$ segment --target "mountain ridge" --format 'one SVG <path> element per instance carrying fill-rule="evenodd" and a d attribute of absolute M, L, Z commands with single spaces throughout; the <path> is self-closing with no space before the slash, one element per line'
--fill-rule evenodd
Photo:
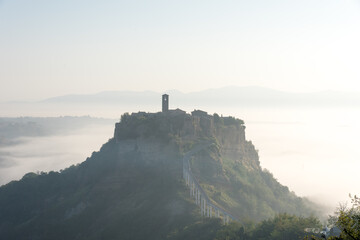
<path fill-rule="evenodd" d="M 252 86 L 242 87 L 228 87 L 218 88 L 186 93 L 176 90 L 165 91 L 172 95 L 176 101 L 186 104 L 197 103 L 202 104 L 209 103 L 219 105 L 226 103 L 228 105 L 238 104 L 239 105 L 277 105 L 281 106 L 296 105 L 296 106 L 307 105 L 333 106 L 334 105 L 360 105 L 360 98 L 358 93 L 354 92 L 328 91 L 302 92 L 290 92 L 277 90 L 269 88 Z M 128 104 L 156 104 L 159 93 L 152 91 L 104 91 L 92 94 L 72 94 L 54 97 L 39 101 L 38 103 L 75 103 L 82 104 L 86 103 L 111 104 L 120 104 L 124 101 Z"/>

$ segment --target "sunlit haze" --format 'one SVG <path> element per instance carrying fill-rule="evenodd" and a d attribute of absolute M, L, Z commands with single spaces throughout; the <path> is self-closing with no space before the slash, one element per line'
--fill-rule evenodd
<path fill-rule="evenodd" d="M 269 1 L 262 0 L 250 1 L 70 1 L 30 1 L 20 0 L 16 1 L 2 0 L 0 4 L 0 82 L 0 101 L 38 100 L 59 95 L 78 93 L 93 93 L 106 90 L 153 90 L 161 92 L 170 89 L 177 89 L 184 92 L 188 92 L 231 85 L 243 86 L 252 85 L 270 87 L 281 90 L 296 91 L 339 90 L 360 91 L 358 66 L 360 53 L 360 2 L 355 0 L 345 1 L 341 0 Z"/>
<path fill-rule="evenodd" d="M 86 115 L 117 119 L 125 112 L 150 111 L 160 111 L 160 98 L 162 93 L 169 92 L 193 93 L 211 89 L 238 87 L 255 86 L 264 89 L 273 89 L 290 94 L 326 92 L 354 96 L 360 93 L 360 0 L 315 0 L 293 1 L 289 0 L 219 1 L 87 1 L 52 1 L 0 0 L 0 117 L 34 116 L 38 117 L 77 116 Z M 213 113 L 235 116 L 245 121 L 247 139 L 252 141 L 259 151 L 261 166 L 270 170 L 279 181 L 301 196 L 306 196 L 333 207 L 339 202 L 347 200 L 349 193 L 358 194 L 360 178 L 358 173 L 360 154 L 358 146 L 360 111 L 359 103 L 339 105 L 335 107 L 330 104 L 313 107 L 311 98 L 306 106 L 281 106 L 259 103 L 251 106 L 241 103 L 228 106 L 182 102 L 176 99 L 181 93 L 170 95 L 170 107 L 183 109 L 189 112 L 196 108 Z M 19 178 L 28 171 L 41 171 L 58 170 L 83 161 L 113 134 L 113 125 L 107 125 L 87 131 L 65 136 L 49 136 L 41 138 L 26 138 L 24 144 L 0 148 L 0 153 L 10 153 L 16 163 L 13 167 L 0 168 L 0 184 Z M 108 102 L 111 96 L 98 105 L 91 102 L 72 103 L 57 99 L 49 101 L 42 100 L 72 94 L 87 95 L 105 91 L 124 91 L 135 92 L 150 91 L 158 93 L 159 105 L 140 101 L 138 105 L 125 101 L 113 105 Z M 221 101 L 222 95 L 214 95 L 213 99 Z M 40 158 L 37 152 L 46 154 Z M 26 156 L 32 152 L 37 153 L 32 156 Z"/>

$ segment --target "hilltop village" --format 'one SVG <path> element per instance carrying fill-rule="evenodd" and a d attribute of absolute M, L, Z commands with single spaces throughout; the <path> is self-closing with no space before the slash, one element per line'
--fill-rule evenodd
<path fill-rule="evenodd" d="M 165 135 L 170 134 L 182 137 L 191 138 L 206 137 L 210 137 L 220 131 L 221 133 L 221 126 L 233 126 L 237 136 L 235 140 L 236 143 L 245 142 L 245 128 L 244 123 L 242 120 L 231 117 L 221 117 L 217 114 L 211 115 L 204 111 L 200 110 L 195 110 L 188 114 L 184 111 L 180 109 L 169 109 L 169 96 L 165 93 L 162 97 L 162 112 L 153 113 L 139 112 L 130 114 L 126 113 L 122 115 L 120 123 L 116 123 L 114 136 L 117 141 L 130 138 L 153 136 L 161 136 L 166 137 Z"/>
<path fill-rule="evenodd" d="M 226 155 L 239 161 L 245 162 L 251 168 L 256 169 L 260 169 L 259 157 L 251 141 L 246 141 L 245 134 L 245 128 L 243 120 L 232 117 L 221 117 L 216 113 L 211 115 L 204 111 L 198 110 L 194 110 L 189 114 L 180 109 L 169 109 L 169 96 L 165 93 L 162 97 L 162 111 L 155 113 L 138 112 L 130 114 L 126 113 L 121 116 L 121 121 L 115 125 L 114 139 L 118 142 L 123 142 L 125 139 L 128 144 L 125 148 L 128 149 L 132 147 L 131 138 L 134 142 L 135 148 L 138 148 L 144 140 L 150 138 L 166 142 L 173 141 L 177 139 L 180 140 L 175 144 L 179 145 L 180 149 L 184 148 L 186 150 L 186 144 L 207 140 L 220 141 L 221 147 L 221 153 Z M 150 142 L 146 142 L 147 147 Z"/>

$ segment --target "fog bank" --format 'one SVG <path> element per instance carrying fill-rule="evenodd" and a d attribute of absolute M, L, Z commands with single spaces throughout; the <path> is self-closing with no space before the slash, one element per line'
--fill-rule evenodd
<path fill-rule="evenodd" d="M 79 163 L 85 161 L 86 158 L 90 156 L 93 151 L 98 151 L 102 145 L 113 135 L 113 124 L 100 124 L 96 125 L 90 125 L 83 129 L 78 129 L 71 133 L 62 135 L 57 135 L 41 137 L 24 137 L 19 139 L 20 143 L 7 146 L 0 147 L 0 186 L 9 182 L 9 181 L 21 179 L 23 175 L 29 172 L 40 172 L 57 171 Z"/>

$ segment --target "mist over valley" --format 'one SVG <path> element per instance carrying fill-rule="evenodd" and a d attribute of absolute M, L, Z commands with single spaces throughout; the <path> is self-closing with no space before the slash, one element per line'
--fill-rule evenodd
<path fill-rule="evenodd" d="M 346 93 L 301 93 L 295 94 L 257 87 L 231 88 L 230 87 L 193 93 L 182 93 L 178 91 L 167 91 L 171 93 L 170 104 L 173 109 L 179 108 L 189 112 L 195 109 L 201 109 L 210 112 L 244 119 L 248 138 L 254 143 L 259 152 L 261 166 L 271 171 L 279 181 L 301 196 L 307 197 L 328 206 L 331 212 L 341 202 L 347 201 L 348 194 L 356 192 L 359 177 L 356 173 L 359 164 L 357 160 L 360 156 L 356 143 L 360 130 L 356 123 L 360 120 L 359 107 L 355 100 L 349 106 L 346 99 L 358 97 L 351 94 L 333 104 L 339 96 L 346 96 Z M 22 128 L 26 129 L 30 122 L 41 123 L 45 126 L 38 130 L 36 124 L 29 128 L 37 133 L 18 133 L 16 138 L 1 138 L 14 140 L 13 146 L 1 146 L 1 184 L 17 179 L 27 172 L 59 170 L 72 164 L 80 163 L 107 140 L 112 137 L 114 124 L 123 112 L 159 112 L 159 92 L 128 92 L 104 92 L 100 94 L 63 96 L 36 102 L 16 103 L 1 103 L 10 109 L 9 116 L 35 113 L 37 117 L 68 115 L 90 115 L 94 117 L 106 117 L 112 119 L 62 118 L 58 118 L 10 119 L 7 121 L 22 122 Z M 14 132 L 3 131 L 3 135 L 11 136 Z"/>
<path fill-rule="evenodd" d="M 304 1 L 115 1 L 54 1 L 0 0 L 0 240 L 61 240 L 65 239 L 88 240 L 146 240 L 355 240 L 360 240 L 360 149 L 358 145 L 360 133 L 360 31 L 360 1 Z"/>
<path fill-rule="evenodd" d="M 42 172 L 57 171 L 79 163 L 84 161 L 93 151 L 97 151 L 101 146 L 105 142 L 111 137 L 116 120 L 112 119 L 95 118 L 87 117 L 35 117 L 23 117 L 19 118 L 0 118 L 0 186 L 13 180 L 17 180 L 23 177 L 27 172 Z"/>

